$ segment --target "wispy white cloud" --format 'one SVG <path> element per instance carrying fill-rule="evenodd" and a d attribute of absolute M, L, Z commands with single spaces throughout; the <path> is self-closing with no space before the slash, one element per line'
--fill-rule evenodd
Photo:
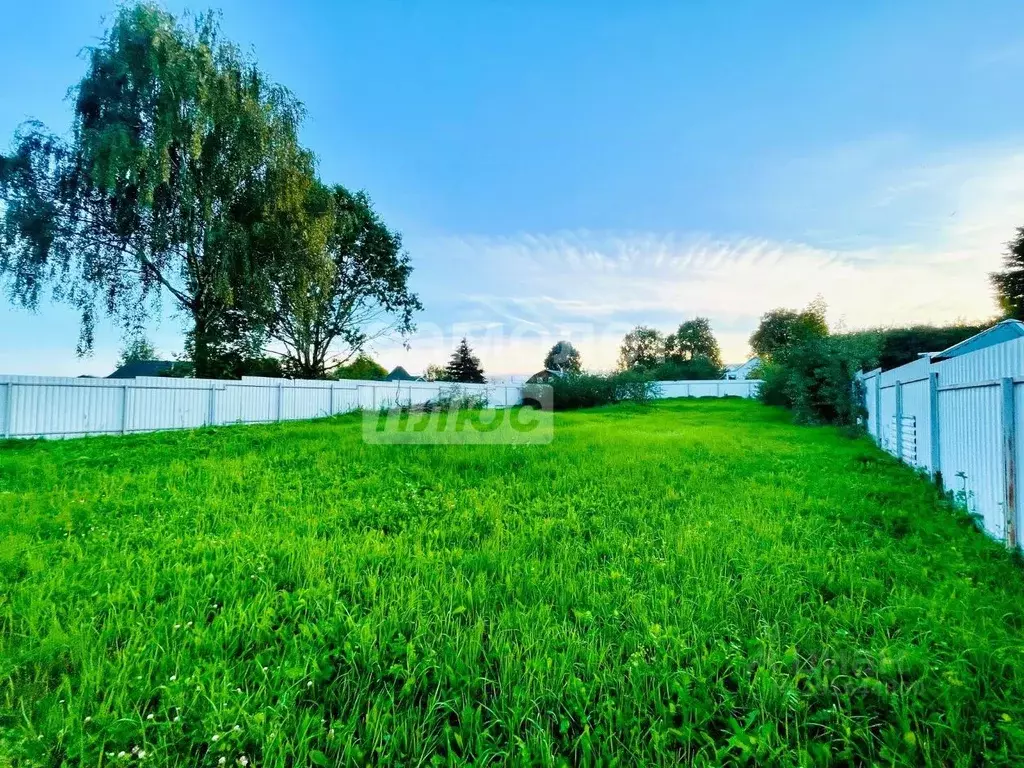
<path fill-rule="evenodd" d="M 995 310 L 987 275 L 999 265 L 1005 242 L 1024 221 L 1024 152 L 1005 147 L 970 151 L 899 164 L 892 159 L 905 144 L 895 138 L 862 147 L 842 150 L 838 167 L 862 174 L 875 166 L 875 186 L 859 189 L 860 202 L 851 220 L 865 225 L 846 228 L 847 241 L 839 245 L 741 235 L 577 231 L 497 237 L 449 236 L 416 244 L 427 271 L 434 261 L 457 265 L 425 285 L 424 298 L 431 318 L 441 329 L 458 320 L 488 318 L 502 324 L 477 338 L 486 367 L 495 372 L 529 371 L 538 367 L 546 348 L 560 336 L 574 334 L 589 365 L 600 368 L 613 366 L 622 332 L 638 322 L 668 330 L 696 314 L 711 317 L 727 358 L 739 361 L 748 353 L 747 339 L 762 313 L 779 306 L 801 307 L 820 294 L 827 301 L 832 324 L 847 327 L 991 318 Z M 424 346 L 422 338 L 415 338 L 405 360 L 444 359 L 453 344 L 452 332 L 432 336 L 437 343 Z M 829 212 L 841 232 L 842 211 Z"/>

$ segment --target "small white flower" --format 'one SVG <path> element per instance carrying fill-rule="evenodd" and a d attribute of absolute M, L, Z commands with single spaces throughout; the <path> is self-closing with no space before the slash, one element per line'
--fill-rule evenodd
<path fill-rule="evenodd" d="M 265 674 L 267 672 L 269 668 L 267 666 L 263 666 L 262 669 L 262 670 Z"/>
<path fill-rule="evenodd" d="M 181 625 L 179 624 L 174 624 L 174 625 L 173 629 L 176 630 L 180 629 Z"/>
<path fill-rule="evenodd" d="M 240 725 L 236 724 L 233 729 L 235 731 L 241 731 L 242 729 Z"/>
<path fill-rule="evenodd" d="M 238 762 L 243 766 L 247 766 L 249 762 L 248 758 L 244 755 L 243 755 L 239 757 Z"/>
<path fill-rule="evenodd" d="M 223 756 L 219 758 L 218 763 L 220 765 L 224 765 L 226 762 L 226 757 Z"/>
<path fill-rule="evenodd" d="M 169 678 L 171 682 L 172 682 L 176 681 L 177 677 L 176 675 L 173 675 Z"/>
<path fill-rule="evenodd" d="M 307 682 L 307 687 L 312 687 L 313 685 L 313 681 L 311 680 Z"/>
<path fill-rule="evenodd" d="M 118 758 L 123 759 L 125 756 L 126 758 L 126 752 L 122 750 L 118 754 Z"/>
<path fill-rule="evenodd" d="M 186 628 L 189 628 L 193 626 L 193 622 L 191 621 L 190 621 L 185 624 Z"/>
<path fill-rule="evenodd" d="M 143 750 L 139 750 L 137 757 L 141 760 L 145 758 L 146 754 L 147 753 Z"/>
<path fill-rule="evenodd" d="M 243 692 L 241 688 L 239 687 L 235 689 L 237 693 L 241 693 Z"/>
<path fill-rule="evenodd" d="M 150 721 L 151 721 L 155 718 L 154 714 L 150 713 L 151 714 L 148 714 L 146 719 Z"/>
<path fill-rule="evenodd" d="M 179 722 L 180 718 L 180 716 L 175 716 L 172 722 Z"/>
<path fill-rule="evenodd" d="M 91 722 L 92 719 L 91 716 L 87 716 L 84 718 L 84 722 L 87 723 Z"/>
<path fill-rule="evenodd" d="M 211 738 L 211 740 L 215 742 L 219 740 L 220 736 L 217 734 L 213 734 Z"/>

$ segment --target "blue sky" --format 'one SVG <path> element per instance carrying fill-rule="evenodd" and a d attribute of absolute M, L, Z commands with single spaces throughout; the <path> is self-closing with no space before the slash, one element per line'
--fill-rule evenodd
<path fill-rule="evenodd" d="M 446 358 L 458 334 L 470 333 L 489 373 L 534 371 L 555 337 L 572 336 L 595 369 L 613 365 L 621 333 L 638 322 L 668 330 L 697 314 L 710 316 L 728 359 L 741 360 L 760 313 L 777 306 L 802 306 L 821 293 L 836 327 L 989 317 L 995 310 L 986 279 L 1015 227 L 1024 224 L 1024 103 L 1017 96 L 1024 69 L 1024 4 L 1018 2 L 692 3 L 644 2 L 292 3 L 220 1 L 225 31 L 306 104 L 309 114 L 302 138 L 318 153 L 324 180 L 367 189 L 390 224 L 403 232 L 416 270 L 414 282 L 426 308 L 409 351 L 384 343 L 374 351 L 383 362 L 417 369 Z M 112 2 L 38 0 L 6 6 L 0 31 L 0 146 L 29 117 L 66 130 L 70 113 L 65 92 L 85 71 L 80 49 L 98 38 Z M 52 305 L 35 315 L 1 306 L 0 372 L 67 374 L 109 372 L 120 342 L 116 328 L 102 328 L 93 358 L 77 360 L 75 314 Z M 180 350 L 180 322 L 165 316 L 150 334 L 164 352 Z M 173 2 L 168 8 L 202 10 L 208 6 Z"/>

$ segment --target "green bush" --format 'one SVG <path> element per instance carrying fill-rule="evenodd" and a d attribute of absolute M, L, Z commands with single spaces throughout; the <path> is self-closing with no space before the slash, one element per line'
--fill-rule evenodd
<path fill-rule="evenodd" d="M 761 367 L 760 376 L 764 382 L 759 391 L 761 401 L 770 405 L 781 405 L 791 409 L 798 423 L 855 426 L 865 414 L 862 390 L 856 378 L 856 372 L 875 365 L 876 347 L 864 339 L 840 336 L 807 338 L 782 351 Z"/>
<path fill-rule="evenodd" d="M 699 356 L 689 360 L 667 360 L 647 370 L 653 378 L 660 381 L 701 380 L 714 380 L 723 378 L 724 369 L 709 358 Z"/>
<path fill-rule="evenodd" d="M 626 371 L 609 375 L 583 374 L 553 377 L 549 383 L 553 388 L 554 410 L 568 410 L 598 406 L 627 401 L 638 403 L 646 403 L 653 399 L 658 385 L 649 372 L 637 371 Z"/>
<path fill-rule="evenodd" d="M 938 352 L 981 332 L 992 325 L 993 321 L 979 325 L 956 324 L 948 326 L 931 326 L 923 325 L 900 328 L 877 328 L 843 334 L 843 337 L 859 344 L 873 344 L 877 350 L 877 365 L 888 370 L 916 360 L 921 352 Z"/>

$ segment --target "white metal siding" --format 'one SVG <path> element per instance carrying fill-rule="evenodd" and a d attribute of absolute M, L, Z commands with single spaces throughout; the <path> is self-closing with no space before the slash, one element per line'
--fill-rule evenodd
<path fill-rule="evenodd" d="M 1001 388 L 997 385 L 939 391 L 940 462 L 944 485 L 972 512 L 982 516 L 986 530 L 1000 538 L 1004 537 L 1003 466 L 1001 435 Z"/>
<path fill-rule="evenodd" d="M 141 377 L 133 379 L 84 379 L 57 377 L 0 376 L 0 437 L 73 437 L 94 434 L 120 434 L 168 429 L 187 429 L 213 424 L 258 423 L 322 417 L 354 410 L 424 403 L 443 394 L 459 393 L 482 396 L 490 407 L 506 407 L 522 403 L 523 384 L 458 384 L 445 382 L 309 381 L 248 377 L 235 381 Z M 703 396 L 755 396 L 759 381 L 660 382 L 660 397 Z"/>
<path fill-rule="evenodd" d="M 941 385 L 948 385 L 989 380 L 1005 377 L 1024 376 L 1024 337 L 1009 341 L 937 363 L 934 368 L 939 372 Z"/>

